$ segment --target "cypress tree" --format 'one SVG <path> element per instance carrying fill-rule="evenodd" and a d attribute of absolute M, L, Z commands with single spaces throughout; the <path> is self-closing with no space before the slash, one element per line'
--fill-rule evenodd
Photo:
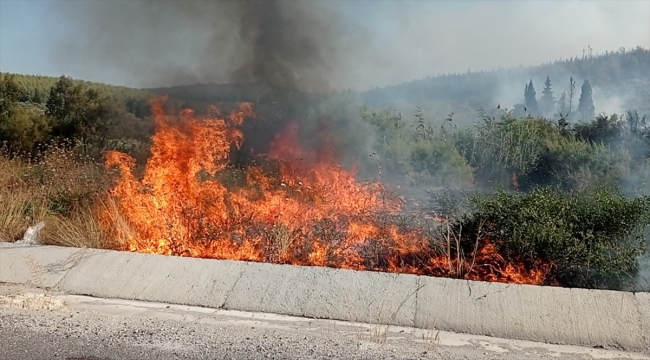
<path fill-rule="evenodd" d="M 536 94 L 533 83 L 531 78 L 530 83 L 526 85 L 525 90 L 525 104 L 527 108 L 529 113 L 534 114 L 538 113 L 538 104 L 536 98 Z"/>
<path fill-rule="evenodd" d="M 592 88 L 588 80 L 585 79 L 582 85 L 581 90 L 581 95 L 579 99 L 578 110 L 581 115 L 583 121 L 593 119 L 595 112 L 595 107 L 593 101 L 592 92 Z"/>

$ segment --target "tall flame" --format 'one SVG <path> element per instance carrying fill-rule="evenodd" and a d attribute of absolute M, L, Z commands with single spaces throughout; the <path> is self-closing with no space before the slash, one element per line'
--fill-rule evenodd
<path fill-rule="evenodd" d="M 302 149 L 298 140 L 298 125 L 293 123 L 276 135 L 266 159 L 258 158 L 261 164 L 238 169 L 231 166 L 229 156 L 232 146 L 241 147 L 243 135 L 239 127 L 245 119 L 255 117 L 251 103 L 243 103 L 227 117 L 221 119 L 215 107 L 206 118 L 198 118 L 192 110 L 183 110 L 177 120 L 162 111 L 165 98 L 158 98 L 151 101 L 156 128 L 150 158 L 147 162 L 141 181 L 134 176 L 135 160 L 120 152 L 107 152 L 106 167 L 119 167 L 121 175 L 110 195 L 117 200 L 118 209 L 128 225 L 128 231 L 118 233 L 110 223 L 106 228 L 126 243 L 129 251 L 194 257 L 256 261 L 446 276 L 462 273 L 468 279 L 540 284 L 545 278 L 545 271 L 527 271 L 504 261 L 491 243 L 486 243 L 476 250 L 473 264 L 435 253 L 430 245 L 430 238 L 417 228 L 404 226 L 394 220 L 403 207 L 398 197 L 392 196 L 378 182 L 358 183 L 353 172 L 337 166 L 326 133 L 321 150 L 309 151 Z"/>

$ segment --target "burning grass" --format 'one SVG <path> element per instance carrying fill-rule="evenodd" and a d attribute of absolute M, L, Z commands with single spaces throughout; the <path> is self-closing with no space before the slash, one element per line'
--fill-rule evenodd
<path fill-rule="evenodd" d="M 162 109 L 164 99 L 157 99 L 153 104 L 157 132 L 153 138 L 152 155 L 146 165 L 141 180 L 134 175 L 135 161 L 124 153 L 112 152 L 106 153 L 106 167 L 120 169 L 121 176 L 110 193 L 126 226 L 106 226 L 112 237 L 127 245 L 129 251 L 193 257 L 258 261 L 289 264 L 457 277 L 538 284 L 545 280 L 545 271 L 515 267 L 505 262 L 487 240 L 477 239 L 476 249 L 469 255 L 473 261 L 466 261 L 457 244 L 447 244 L 447 252 L 426 228 L 403 220 L 401 200 L 376 182 L 359 183 L 354 170 L 346 170 L 336 164 L 326 128 L 322 133 L 318 149 L 306 149 L 299 143 L 297 124 L 291 124 L 275 136 L 268 154 L 258 154 L 259 164 L 237 170 L 229 161 L 231 146 L 239 147 L 244 139 L 239 127 L 245 119 L 256 121 L 250 104 L 242 104 L 227 117 L 219 117 L 216 111 L 206 118 L 197 118 L 191 110 L 184 110 L 177 122 L 172 122 Z"/>

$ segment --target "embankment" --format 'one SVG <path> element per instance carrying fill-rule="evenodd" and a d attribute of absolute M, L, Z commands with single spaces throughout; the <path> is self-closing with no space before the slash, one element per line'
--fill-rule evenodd
<path fill-rule="evenodd" d="M 0 243 L 0 282 L 24 284 L 79 294 L 108 298 L 130 299 L 247 311 L 256 311 L 299 316 L 436 329 L 465 333 L 570 345 L 614 347 L 632 351 L 650 352 L 650 293 L 636 293 L 480 282 L 418 276 L 311 267 L 173 257 L 111 251 L 45 246 L 28 246 Z"/>

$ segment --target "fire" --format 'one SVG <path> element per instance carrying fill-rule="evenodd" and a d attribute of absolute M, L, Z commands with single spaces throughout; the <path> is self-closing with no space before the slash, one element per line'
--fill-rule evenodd
<path fill-rule="evenodd" d="M 117 209 L 128 226 L 128 231 L 119 231 L 107 220 L 107 229 L 126 244 L 129 251 L 205 258 L 241 260 L 443 276 L 460 276 L 468 279 L 539 284 L 545 280 L 546 271 L 531 272 L 503 260 L 489 241 L 476 249 L 473 264 L 436 253 L 430 245 L 430 239 L 421 228 L 405 226 L 394 220 L 402 209 L 402 202 L 376 182 L 361 183 L 356 180 L 356 171 L 344 169 L 336 164 L 326 127 L 323 129 L 322 144 L 318 150 L 304 150 L 298 140 L 299 124 L 293 123 L 275 136 L 268 154 L 258 157 L 259 163 L 243 169 L 233 167 L 229 158 L 232 146 L 239 148 L 244 140 L 240 126 L 246 118 L 255 118 L 251 103 L 243 103 L 228 116 L 220 117 L 218 109 L 212 108 L 207 117 L 200 118 L 191 110 L 184 110 L 177 118 L 166 115 L 162 109 L 165 99 L 159 97 L 151 102 L 156 126 L 151 153 L 140 180 L 134 173 L 136 165 L 134 159 L 123 153 L 113 152 L 106 153 L 106 167 L 119 167 L 121 174 L 110 194 L 117 204 Z"/>

